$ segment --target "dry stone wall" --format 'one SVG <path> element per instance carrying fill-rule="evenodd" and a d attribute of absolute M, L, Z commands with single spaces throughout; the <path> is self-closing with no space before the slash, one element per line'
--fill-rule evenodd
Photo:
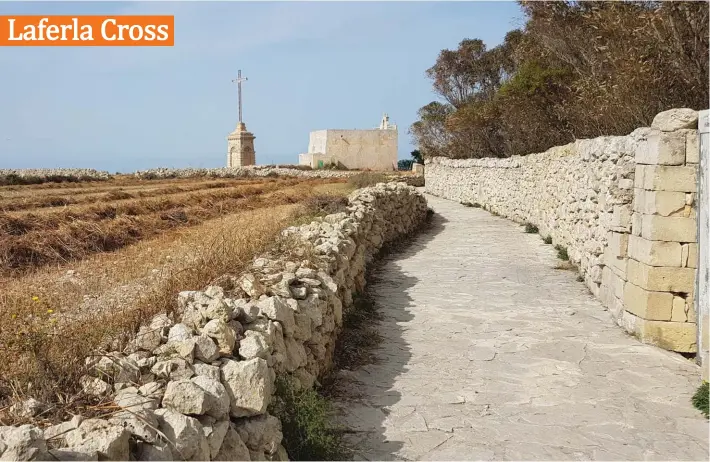
<path fill-rule="evenodd" d="M 49 178 L 70 178 L 80 180 L 105 180 L 110 178 L 111 176 L 107 171 L 103 171 L 92 169 L 68 168 L 60 168 L 56 169 L 0 169 L 0 178 L 10 176 L 16 176 L 22 178 L 33 178 L 45 180 Z"/>
<path fill-rule="evenodd" d="M 479 204 L 487 209 L 520 223 L 532 223 L 538 227 L 542 236 L 551 236 L 554 244 L 566 247 L 571 261 L 577 265 L 593 291 L 598 294 L 602 276 L 603 252 L 607 242 L 609 230 L 624 226 L 623 216 L 628 215 L 633 194 L 634 152 L 646 130 L 641 129 L 625 137 L 607 137 L 585 140 L 554 148 L 542 153 L 504 159 L 471 159 L 463 160 L 436 158 L 427 162 L 425 173 L 426 191 L 435 195 L 465 203 Z"/>
<path fill-rule="evenodd" d="M 553 244 L 565 247 L 572 263 L 576 265 L 592 293 L 601 299 L 621 326 L 644 341 L 673 351 L 694 352 L 696 348 L 693 291 L 697 260 L 695 195 L 698 157 L 697 112 L 689 109 L 677 109 L 658 114 L 651 127 L 640 128 L 628 135 L 581 140 L 540 153 L 503 159 L 428 159 L 425 171 L 426 191 L 432 194 L 464 203 L 476 204 L 517 222 L 535 224 L 542 236 L 552 238 Z"/>
<path fill-rule="evenodd" d="M 127 350 L 88 359 L 95 373 L 81 380 L 86 393 L 112 397 L 119 411 L 107 418 L 83 420 L 79 417 L 42 430 L 34 426 L 0 427 L 0 460 L 198 460 L 286 460 L 280 421 L 268 413 L 277 377 L 288 377 L 298 387 L 310 388 L 331 365 L 337 335 L 355 294 L 364 288 L 366 267 L 382 246 L 418 229 L 428 211 L 424 197 L 413 188 L 402 183 L 383 183 L 353 192 L 346 212 L 333 214 L 303 226 L 285 229 L 282 242 L 271 252 L 256 259 L 246 273 L 224 277 L 205 291 L 180 292 L 175 316 L 159 315 L 141 328 Z M 34 413 L 36 403 L 20 403 L 18 412 Z"/>
<path fill-rule="evenodd" d="M 312 170 L 300 169 L 287 166 L 277 166 L 265 165 L 263 166 L 227 167 L 205 169 L 207 168 L 158 168 L 135 172 L 136 177 L 144 179 L 187 178 L 201 177 L 218 178 L 266 177 L 273 176 L 286 176 L 304 178 L 346 178 L 361 173 L 357 171 L 320 169 Z"/>

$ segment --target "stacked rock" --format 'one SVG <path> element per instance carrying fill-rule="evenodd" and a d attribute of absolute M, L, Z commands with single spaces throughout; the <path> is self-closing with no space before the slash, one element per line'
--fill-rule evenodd
<path fill-rule="evenodd" d="M 256 259 L 245 273 L 221 277 L 219 283 L 202 291 L 188 291 L 178 294 L 178 310 L 170 316 L 161 313 L 142 327 L 126 349 L 86 360 L 93 373 L 82 378 L 84 393 L 112 397 L 119 411 L 107 418 L 83 420 L 79 417 L 42 430 L 32 426 L 0 427 L 0 455 L 3 459 L 118 460 L 287 460 L 279 419 L 268 413 L 277 377 L 288 378 L 296 388 L 309 388 L 331 367 L 337 335 L 342 325 L 344 312 L 350 309 L 354 295 L 364 288 L 366 266 L 383 246 L 417 230 L 428 212 L 425 198 L 405 183 L 385 183 L 355 191 L 350 197 L 347 212 L 329 215 L 306 225 L 284 229 L 280 243 L 270 252 Z"/>

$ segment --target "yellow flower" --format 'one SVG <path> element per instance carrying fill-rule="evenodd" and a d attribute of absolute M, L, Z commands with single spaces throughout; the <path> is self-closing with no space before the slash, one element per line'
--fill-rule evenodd
<path fill-rule="evenodd" d="M 32 300 L 36 302 L 39 301 L 39 297 L 38 296 L 34 296 L 33 295 Z"/>
<path fill-rule="evenodd" d="M 12 314 L 12 319 L 16 319 L 17 318 L 17 314 Z"/>
<path fill-rule="evenodd" d="M 49 314 L 51 314 L 55 311 L 52 309 L 48 309 L 47 312 Z"/>

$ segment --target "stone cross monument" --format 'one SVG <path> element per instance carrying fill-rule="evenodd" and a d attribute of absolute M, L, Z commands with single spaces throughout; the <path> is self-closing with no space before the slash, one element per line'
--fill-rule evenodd
<path fill-rule="evenodd" d="M 227 138 L 228 144 L 228 150 L 227 167 L 239 167 L 251 165 L 255 165 L 255 159 L 254 142 L 255 136 L 251 133 L 247 131 L 246 126 L 242 120 L 242 82 L 248 81 L 246 77 L 242 77 L 240 69 L 237 78 L 231 81 L 238 84 L 238 114 L 239 118 L 237 126 L 234 131 L 229 134 Z"/>

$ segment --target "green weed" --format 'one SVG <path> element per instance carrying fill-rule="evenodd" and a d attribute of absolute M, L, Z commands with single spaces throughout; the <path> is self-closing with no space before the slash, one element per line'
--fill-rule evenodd
<path fill-rule="evenodd" d="M 344 445 L 341 440 L 341 434 L 330 424 L 331 407 L 330 402 L 313 389 L 296 389 L 291 380 L 280 377 L 276 379 L 276 392 L 268 411 L 282 422 L 283 444 L 291 460 L 343 460 L 348 456 L 344 452 Z"/>
<path fill-rule="evenodd" d="M 557 249 L 557 254 L 558 258 L 564 261 L 568 261 L 569 260 L 569 256 L 566 248 L 558 244 L 558 245 L 555 246 L 556 251 Z"/>
<path fill-rule="evenodd" d="M 703 381 L 693 396 L 691 400 L 694 407 L 700 411 L 707 419 L 709 416 L 709 384 L 707 381 Z"/>

